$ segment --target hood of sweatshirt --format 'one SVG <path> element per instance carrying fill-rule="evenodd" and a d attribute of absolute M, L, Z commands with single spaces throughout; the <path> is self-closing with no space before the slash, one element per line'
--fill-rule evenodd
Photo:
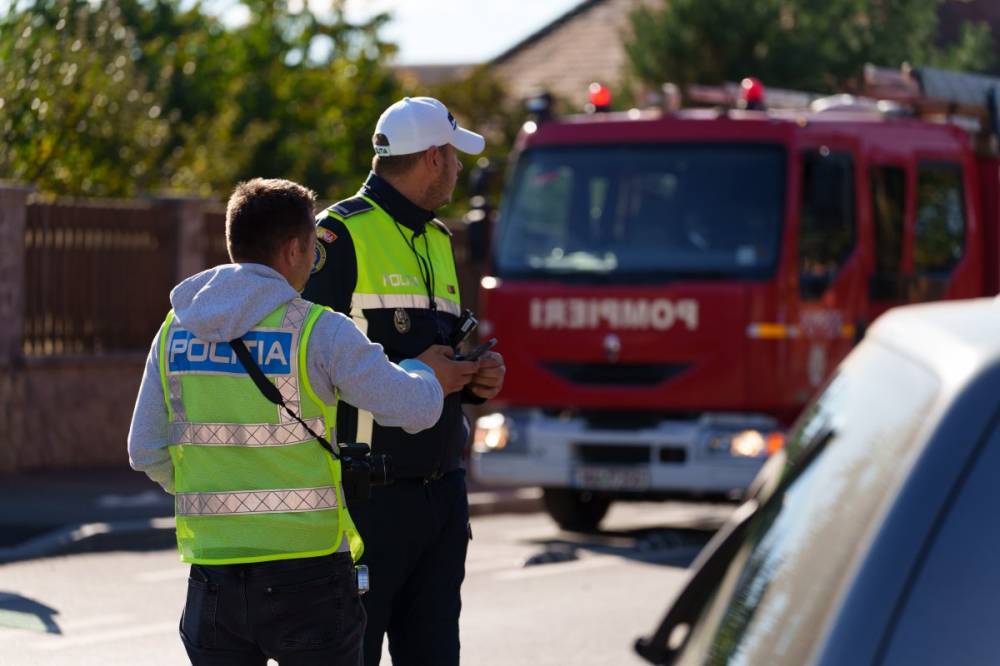
<path fill-rule="evenodd" d="M 298 293 L 282 275 L 268 266 L 252 263 L 220 265 L 187 278 L 171 290 L 170 299 L 178 324 L 193 333 L 197 338 L 211 342 L 223 342 L 242 336 L 278 307 L 298 297 Z"/>

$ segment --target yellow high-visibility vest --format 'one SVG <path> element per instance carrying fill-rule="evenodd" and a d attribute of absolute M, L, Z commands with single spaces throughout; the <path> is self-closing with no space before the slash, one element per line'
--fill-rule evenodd
<path fill-rule="evenodd" d="M 160 374 L 169 417 L 169 449 L 174 469 L 177 544 L 183 561 L 204 564 L 231 564 L 319 556 L 337 551 L 346 537 L 355 561 L 364 548 L 344 503 L 340 465 L 297 421 L 266 399 L 245 370 L 228 343 L 202 341 L 177 323 L 171 310 L 159 334 Z M 306 358 L 310 333 L 323 308 L 298 298 L 276 309 L 242 338 L 267 377 L 276 384 L 287 404 L 316 432 L 335 442 L 336 406 L 323 403 L 309 383 Z"/>

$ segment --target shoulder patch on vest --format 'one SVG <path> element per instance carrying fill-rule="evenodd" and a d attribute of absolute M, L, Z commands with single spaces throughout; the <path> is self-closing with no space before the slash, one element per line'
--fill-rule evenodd
<path fill-rule="evenodd" d="M 440 231 L 450 237 L 454 235 L 449 228 L 443 222 L 436 218 L 434 218 L 428 223 L 435 227 Z"/>
<path fill-rule="evenodd" d="M 328 244 L 333 242 L 337 239 L 337 235 L 333 231 L 322 226 L 317 226 L 316 231 L 318 239 Z"/>
<path fill-rule="evenodd" d="M 355 197 L 343 200 L 333 205 L 329 209 L 345 220 L 346 219 L 358 214 L 372 210 L 374 206 L 362 197 Z"/>

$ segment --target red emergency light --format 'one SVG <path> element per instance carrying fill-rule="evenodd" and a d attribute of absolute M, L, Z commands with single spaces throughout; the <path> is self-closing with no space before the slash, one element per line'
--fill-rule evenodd
<path fill-rule="evenodd" d="M 741 107 L 750 110 L 762 110 L 766 107 L 764 101 L 765 95 L 765 90 L 763 85 L 758 79 L 751 77 L 746 77 L 741 82 L 741 89 L 740 93 L 741 101 Z"/>
<path fill-rule="evenodd" d="M 612 100 L 612 94 L 609 88 L 597 82 L 594 82 L 589 85 L 589 100 L 588 111 L 605 111 L 609 110 Z"/>

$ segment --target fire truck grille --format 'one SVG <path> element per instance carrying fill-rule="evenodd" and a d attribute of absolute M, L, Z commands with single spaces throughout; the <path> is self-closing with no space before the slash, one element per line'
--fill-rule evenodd
<path fill-rule="evenodd" d="M 629 445 L 577 444 L 578 459 L 583 463 L 596 464 L 648 464 L 650 460 L 650 447 L 642 445 Z"/>
<path fill-rule="evenodd" d="M 687 450 L 683 447 L 670 447 L 668 446 L 659 448 L 659 458 L 661 463 L 676 464 L 683 464 L 686 460 Z"/>
<path fill-rule="evenodd" d="M 650 462 L 650 446 L 640 445 L 577 444 L 576 448 L 578 461 L 585 464 L 608 464 L 645 465 Z M 682 464 L 686 462 L 686 451 L 685 447 L 667 446 L 656 447 L 659 462 L 669 464 Z"/>
<path fill-rule="evenodd" d="M 688 368 L 689 364 L 632 364 L 578 363 L 548 362 L 543 366 L 554 374 L 571 383 L 584 385 L 652 386 L 662 383 L 680 374 Z"/>

